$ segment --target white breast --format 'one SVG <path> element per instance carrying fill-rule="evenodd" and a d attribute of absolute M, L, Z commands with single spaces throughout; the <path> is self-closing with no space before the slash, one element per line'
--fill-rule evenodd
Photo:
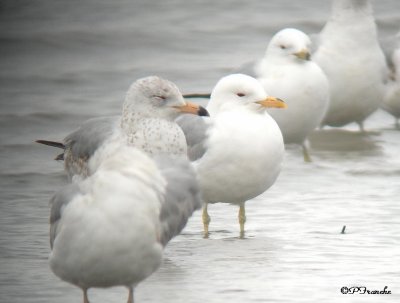
<path fill-rule="evenodd" d="M 240 203 L 255 197 L 270 187 L 278 176 L 283 155 L 284 147 L 281 133 L 276 123 L 269 115 L 244 111 L 232 110 L 218 115 L 214 122 L 214 127 L 211 129 L 207 143 L 207 153 L 195 163 L 203 192 L 204 199 L 208 202 L 221 202 Z"/>

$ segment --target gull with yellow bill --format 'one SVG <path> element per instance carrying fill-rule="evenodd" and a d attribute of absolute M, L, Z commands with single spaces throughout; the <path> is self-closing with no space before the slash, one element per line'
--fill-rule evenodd
<path fill-rule="evenodd" d="M 244 237 L 246 220 L 245 211 L 245 202 L 261 194 L 273 185 L 279 174 L 284 153 L 284 145 L 281 132 L 277 124 L 265 110 L 270 107 L 285 108 L 286 104 L 280 99 L 268 96 L 259 82 L 255 79 L 249 76 L 241 74 L 234 74 L 221 78 L 213 90 L 207 109 L 210 114 L 210 118 L 204 118 L 186 115 L 179 118 L 178 123 L 182 128 L 185 134 L 189 148 L 189 155 L 197 172 L 204 203 L 202 219 L 203 219 L 205 237 L 209 236 L 209 229 L 210 217 L 208 213 L 208 204 L 222 202 L 234 204 L 239 206 L 240 237 Z"/>
<path fill-rule="evenodd" d="M 285 144 L 298 144 L 302 146 L 304 158 L 307 162 L 311 160 L 306 147 L 309 134 L 320 125 L 328 109 L 330 92 L 328 79 L 322 69 L 311 59 L 310 53 L 311 39 L 303 32 L 293 28 L 287 28 L 280 31 L 274 35 L 269 44 L 264 57 L 256 67 L 257 78 L 262 84 L 265 90 L 272 95 L 283 98 L 288 105 L 288 110 L 284 111 L 273 109 L 268 110 L 269 114 L 275 119 L 281 129 L 284 138 Z"/>

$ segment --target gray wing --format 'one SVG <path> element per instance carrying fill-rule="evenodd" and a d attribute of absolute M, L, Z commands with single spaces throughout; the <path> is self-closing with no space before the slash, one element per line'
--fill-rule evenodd
<path fill-rule="evenodd" d="M 57 234 L 57 227 L 60 219 L 62 215 L 62 210 L 73 198 L 81 193 L 77 184 L 70 184 L 60 190 L 51 198 L 50 203 L 51 208 L 50 213 L 50 245 L 53 249 L 53 244 Z"/>
<path fill-rule="evenodd" d="M 211 122 L 209 117 L 202 117 L 191 115 L 181 115 L 176 121 L 183 131 L 185 135 L 188 148 L 188 156 L 191 161 L 194 161 L 202 157 L 206 151 L 206 146 L 207 132 L 209 128 Z"/>
<path fill-rule="evenodd" d="M 161 209 L 160 218 L 162 230 L 161 239 L 162 246 L 164 246 L 174 237 L 180 233 L 185 226 L 188 220 L 194 211 L 198 209 L 202 206 L 202 202 L 200 194 L 200 190 L 194 170 L 187 159 L 180 157 L 165 155 L 160 155 L 154 158 L 162 174 L 167 181 L 165 199 Z"/>
<path fill-rule="evenodd" d="M 65 150 L 64 155 L 65 163 L 65 167 L 70 177 L 76 174 L 87 176 L 87 163 L 89 159 L 95 152 L 113 132 L 120 118 L 119 116 L 95 118 L 86 121 L 75 131 L 69 135 L 64 140 Z"/>

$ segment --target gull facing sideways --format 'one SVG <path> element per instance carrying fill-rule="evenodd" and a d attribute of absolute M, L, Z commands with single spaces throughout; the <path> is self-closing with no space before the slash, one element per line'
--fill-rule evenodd
<path fill-rule="evenodd" d="M 207 208 L 209 203 L 224 202 L 239 205 L 239 212 L 240 236 L 244 238 L 245 210 L 245 202 L 259 195 L 268 189 L 275 181 L 279 174 L 284 153 L 284 145 L 282 135 L 278 126 L 265 109 L 269 107 L 285 108 L 285 104 L 282 100 L 268 96 L 259 82 L 255 79 L 249 76 L 241 74 L 232 74 L 221 79 L 216 85 L 212 92 L 207 109 L 212 117 L 204 118 L 192 116 L 183 116 L 178 119 L 178 123 L 184 130 L 189 147 L 189 158 L 192 160 L 197 173 L 204 202 L 202 217 L 205 237 L 208 237 L 210 218 Z"/>
<path fill-rule="evenodd" d="M 137 80 L 132 84 L 127 93 L 122 111 L 122 116 L 94 118 L 87 121 L 77 130 L 66 137 L 62 143 L 44 140 L 37 140 L 37 142 L 63 149 L 63 153 L 57 156 L 56 160 L 64 160 L 65 170 L 70 178 L 76 175 L 83 177 L 90 175 L 89 168 L 90 161 L 102 161 L 97 154 L 101 153 L 101 147 L 109 141 L 121 141 L 126 145 L 133 146 L 151 155 L 163 154 L 178 155 L 187 155 L 187 147 L 184 134 L 181 129 L 174 121 L 180 114 L 187 113 L 201 115 L 208 115 L 207 111 L 197 104 L 186 102 L 175 84 L 156 76 L 151 76 Z"/>

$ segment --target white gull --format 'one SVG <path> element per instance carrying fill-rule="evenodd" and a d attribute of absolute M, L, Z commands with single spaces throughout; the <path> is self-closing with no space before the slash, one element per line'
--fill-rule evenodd
<path fill-rule="evenodd" d="M 268 189 L 275 181 L 279 174 L 284 152 L 284 145 L 281 132 L 277 124 L 265 110 L 268 107 L 285 107 L 284 103 L 279 99 L 268 96 L 259 82 L 254 78 L 241 74 L 232 74 L 221 79 L 216 85 L 212 92 L 210 101 L 207 107 L 211 117 L 203 119 L 199 117 L 189 116 L 179 118 L 178 122 L 185 133 L 189 147 L 189 155 L 193 162 L 197 173 L 205 204 L 203 208 L 203 220 L 205 237 L 208 237 L 210 219 L 207 208 L 208 203 L 224 202 L 239 205 L 240 236 L 244 237 L 245 211 L 245 202 L 259 195 Z"/>
<path fill-rule="evenodd" d="M 318 48 L 313 57 L 314 61 L 318 63 L 327 75 L 330 85 L 330 106 L 322 124 L 339 127 L 355 121 L 363 131 L 363 121 L 379 107 L 383 97 L 384 81 L 387 74 L 386 62 L 377 38 L 377 31 L 370 2 L 366 0 L 333 0 L 331 16 L 318 37 Z"/>
<path fill-rule="evenodd" d="M 400 45 L 393 52 L 391 58 L 393 69 L 390 79 L 386 85 L 385 90 L 384 100 L 383 101 L 382 108 L 394 116 L 396 120 L 396 127 L 400 128 L 399 120 L 400 116 Z M 397 36 L 397 39 L 400 39 L 400 32 Z"/>
<path fill-rule="evenodd" d="M 284 111 L 273 109 L 268 109 L 269 114 L 273 117 L 278 124 L 282 132 L 285 143 L 296 143 L 303 146 L 304 156 L 306 160 L 310 160 L 305 144 L 307 137 L 314 129 L 320 125 L 328 108 L 329 102 L 329 85 L 327 77 L 320 67 L 310 59 L 310 48 L 311 42 L 308 36 L 304 33 L 296 29 L 291 28 L 287 28 L 280 31 L 274 35 L 269 44 L 264 57 L 255 68 L 257 78 L 262 84 L 265 90 L 270 94 L 283 99 L 288 104 L 288 109 Z"/>

